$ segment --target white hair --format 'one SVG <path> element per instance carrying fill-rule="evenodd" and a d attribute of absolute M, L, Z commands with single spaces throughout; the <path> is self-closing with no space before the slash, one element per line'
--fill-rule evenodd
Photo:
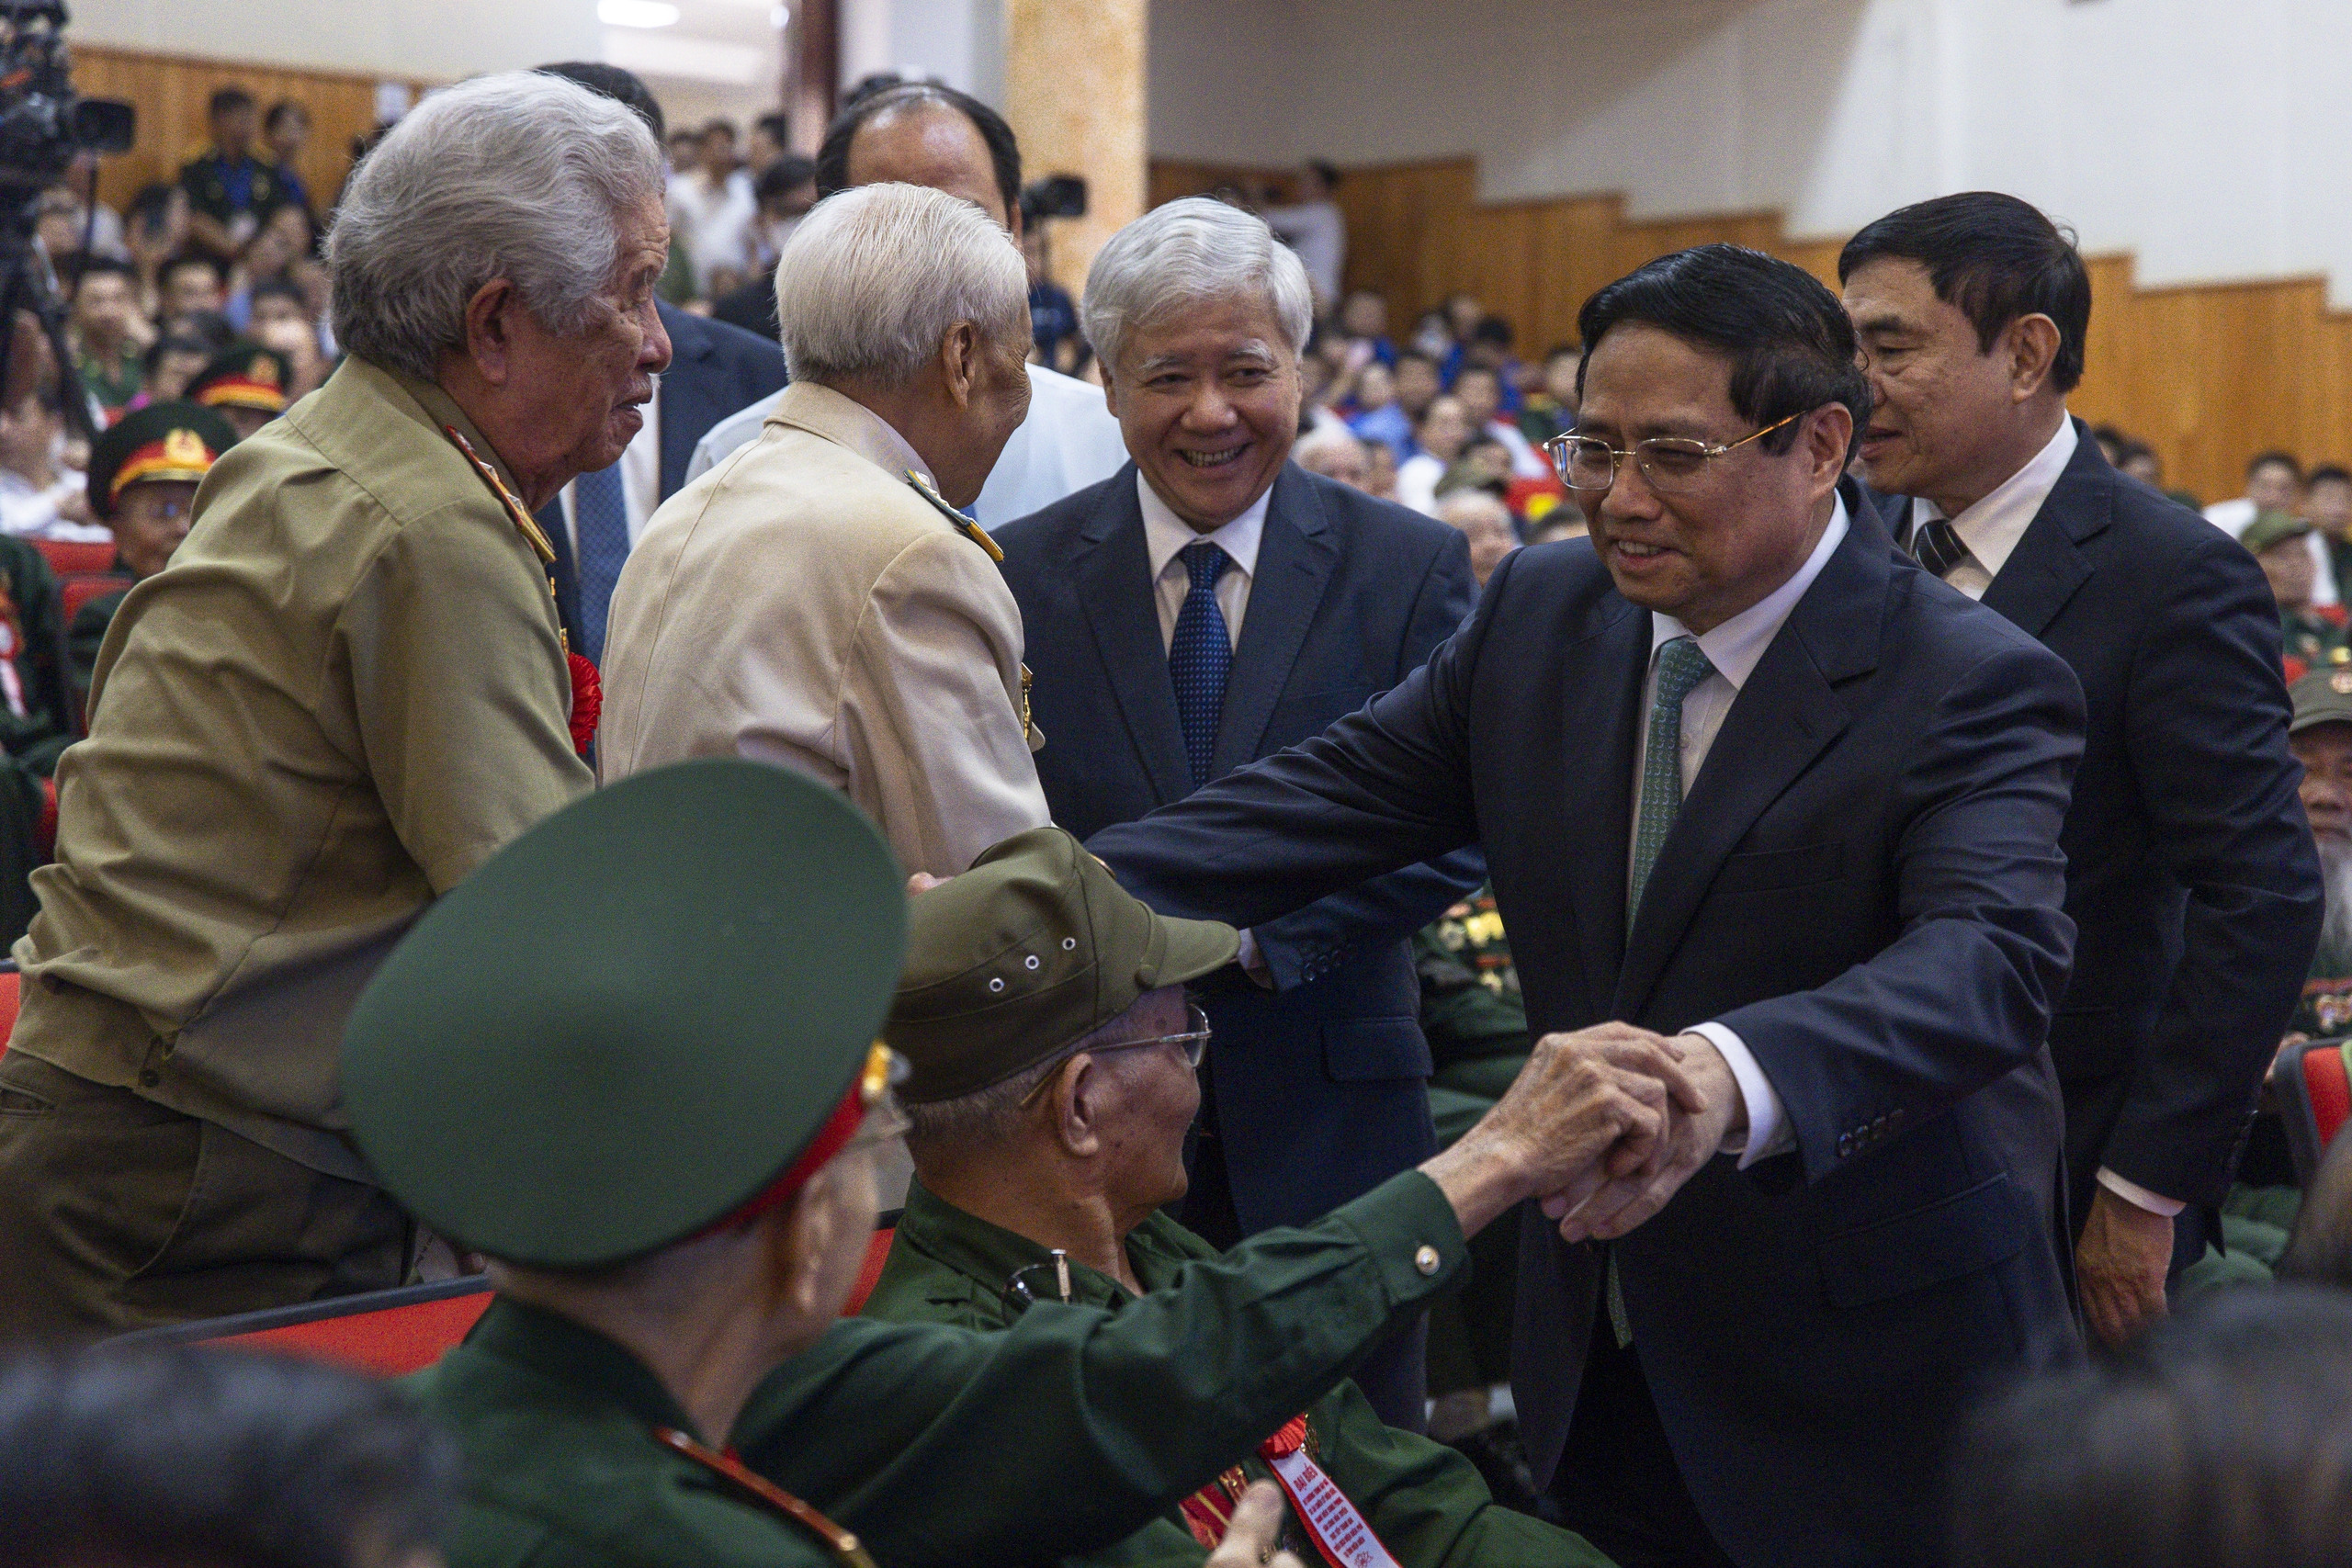
<path fill-rule="evenodd" d="M 842 191 L 819 203 L 799 224 L 783 248 L 775 276 L 782 344 L 791 379 L 821 383 L 866 377 L 888 386 L 902 385 L 935 359 L 951 330 L 967 322 L 990 341 L 1019 343 L 1029 331 L 1027 266 L 1010 234 L 971 202 L 927 187 L 887 181 Z"/>
<path fill-rule="evenodd" d="M 468 302 L 493 277 L 510 279 L 531 315 L 550 332 L 566 336 L 589 329 L 620 262 L 620 216 L 664 193 L 663 157 L 646 124 L 627 106 L 562 78 L 527 71 L 481 76 L 431 96 L 402 118 L 352 173 L 327 241 L 334 334 L 353 354 L 429 380 L 442 353 L 464 346 Z"/>
<path fill-rule="evenodd" d="M 1457 527 L 1475 518 L 1483 517 L 1509 526 L 1511 513 L 1505 502 L 1489 491 L 1473 485 L 1455 489 L 1438 501 L 1435 515 L 1441 520 Z"/>
<path fill-rule="evenodd" d="M 1293 460 L 1304 467 L 1311 467 L 1312 460 L 1329 454 L 1334 455 L 1351 451 L 1368 460 L 1369 450 L 1362 441 L 1341 423 L 1317 425 L 1298 439 L 1292 451 Z"/>
<path fill-rule="evenodd" d="M 1116 370 L 1127 332 L 1164 321 L 1187 307 L 1251 296 L 1269 305 L 1294 355 L 1303 350 L 1313 323 L 1313 295 L 1303 263 L 1258 217 L 1209 197 L 1190 197 L 1164 204 L 1119 230 L 1094 258 L 1084 290 L 1081 325 L 1107 373 Z"/>

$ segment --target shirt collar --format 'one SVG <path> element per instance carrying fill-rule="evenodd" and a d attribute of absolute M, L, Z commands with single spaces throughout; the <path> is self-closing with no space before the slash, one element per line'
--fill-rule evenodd
<path fill-rule="evenodd" d="M 811 381 L 795 381 L 783 389 L 766 421 L 797 427 L 843 446 L 880 467 L 896 480 L 911 472 L 935 486 L 935 479 L 927 464 L 899 432 L 870 409 L 831 388 Z"/>
<path fill-rule="evenodd" d="M 1245 576 L 1254 578 L 1255 562 L 1272 495 L 1272 486 L 1244 512 L 1205 536 L 1176 515 L 1152 488 L 1139 468 L 1136 481 L 1144 520 L 1152 580 L 1156 581 L 1170 561 L 1184 548 L 1203 537 L 1219 546 Z"/>
<path fill-rule="evenodd" d="M 1742 688 L 1781 628 L 1847 535 L 1850 526 L 1841 495 L 1835 499 L 1832 518 L 1810 557 L 1788 581 L 1759 602 L 1695 638 L 1715 671 L 1736 691 Z M 1653 655 L 1667 642 L 1691 634 L 1679 621 L 1660 612 L 1653 612 Z"/>
<path fill-rule="evenodd" d="M 2041 450 L 1997 487 L 1951 520 L 1954 530 L 1988 577 L 1996 577 L 2067 467 L 2079 443 L 2072 418 L 2063 415 L 2057 431 Z M 1914 497 L 1911 514 L 1914 528 L 1928 520 L 1944 516 L 1940 509 L 1924 497 Z"/>
<path fill-rule="evenodd" d="M 602 1334 L 554 1312 L 503 1295 L 494 1298 L 455 1355 L 484 1357 L 525 1371 L 572 1392 L 590 1394 L 596 1402 L 620 1407 L 648 1427 L 665 1427 L 693 1432 L 694 1426 L 667 1387 L 635 1353 Z"/>
<path fill-rule="evenodd" d="M 1016 1271 L 1051 1262 L 1049 1251 L 1029 1238 L 990 1223 L 930 1192 L 918 1179 L 910 1179 L 905 1207 L 898 1223 L 893 1247 L 906 1246 L 943 1269 L 963 1276 L 981 1292 L 985 1305 L 1001 1306 L 1001 1291 Z M 1192 1238 L 1162 1213 L 1154 1213 L 1131 1233 L 1125 1242 L 1129 1264 L 1147 1291 L 1162 1289 L 1183 1264 L 1215 1252 Z M 1125 1287 L 1110 1277 L 1072 1259 L 1070 1269 L 1073 1303 L 1114 1309 L 1130 1298 Z"/>

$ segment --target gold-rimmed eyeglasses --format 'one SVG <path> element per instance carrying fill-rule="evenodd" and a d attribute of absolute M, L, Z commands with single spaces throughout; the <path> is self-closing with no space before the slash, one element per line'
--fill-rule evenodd
<path fill-rule="evenodd" d="M 1211 1035 L 1210 1020 L 1198 1003 L 1186 1002 L 1188 1029 L 1182 1032 L 1139 1040 L 1084 1044 L 1072 1048 L 1053 1060 L 1057 1064 L 1079 1054 L 1096 1055 L 1172 1044 L 1182 1046 L 1189 1067 L 1197 1070 L 1204 1057 L 1205 1046 Z M 1042 1095 L 1055 1076 L 1049 1071 L 1023 1097 L 1019 1105 L 1025 1108 Z"/>
<path fill-rule="evenodd" d="M 1647 485 L 1665 494 L 1686 487 L 1702 474 L 1709 463 L 1784 427 L 1812 411 L 1802 411 L 1731 443 L 1713 444 L 1692 437 L 1658 436 L 1638 441 L 1631 450 L 1616 449 L 1600 437 L 1567 433 L 1542 444 L 1561 481 L 1572 491 L 1606 491 L 1614 485 L 1619 466 L 1628 457 L 1634 458 Z"/>

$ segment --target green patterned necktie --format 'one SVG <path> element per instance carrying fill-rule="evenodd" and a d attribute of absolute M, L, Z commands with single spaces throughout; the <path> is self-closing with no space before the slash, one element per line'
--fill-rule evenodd
<path fill-rule="evenodd" d="M 1646 882 L 1685 797 L 1681 773 L 1682 710 L 1687 695 L 1715 671 L 1693 637 L 1683 636 L 1667 642 L 1659 651 L 1656 691 L 1649 724 L 1636 815 L 1627 918 L 1629 931 L 1640 908 Z"/>

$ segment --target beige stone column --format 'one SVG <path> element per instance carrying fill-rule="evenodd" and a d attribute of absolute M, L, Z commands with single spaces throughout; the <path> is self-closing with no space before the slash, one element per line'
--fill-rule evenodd
<path fill-rule="evenodd" d="M 1080 294 L 1091 258 L 1112 233 L 1143 212 L 1147 188 L 1146 56 L 1148 0 L 1004 0 L 1004 111 L 1022 145 L 1024 182 L 1057 173 L 1080 175 L 1089 185 L 1089 213 L 1083 220 L 1055 220 L 1052 231 L 1053 274 L 1075 296 Z"/>

